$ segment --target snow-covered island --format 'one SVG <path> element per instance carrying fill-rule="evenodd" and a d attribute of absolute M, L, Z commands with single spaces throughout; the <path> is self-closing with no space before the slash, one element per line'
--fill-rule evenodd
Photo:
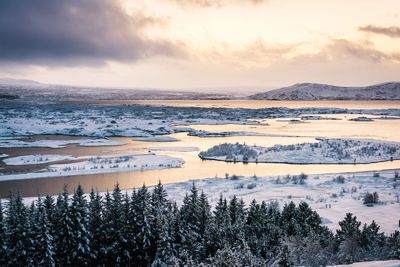
<path fill-rule="evenodd" d="M 270 147 L 252 146 L 237 143 L 233 144 L 225 143 L 217 145 L 199 153 L 199 157 L 203 159 L 216 160 L 231 162 L 260 162 L 279 163 L 302 164 L 345 164 L 370 163 L 387 161 L 400 159 L 400 143 L 362 139 L 317 139 L 318 142 L 312 143 L 304 143 L 293 145 L 277 145 Z"/>
<path fill-rule="evenodd" d="M 4 148 L 17 147 L 21 148 L 24 147 L 39 147 L 58 148 L 62 148 L 68 145 L 75 144 L 81 146 L 91 147 L 96 146 L 116 146 L 123 145 L 122 143 L 108 139 L 103 138 L 97 139 L 86 139 L 64 140 L 33 140 L 35 141 L 27 140 L 23 140 L 19 137 L 2 137 L 0 140 L 0 148 Z"/>
<path fill-rule="evenodd" d="M 153 153 L 148 154 L 122 155 L 92 156 L 80 157 L 74 158 L 77 162 L 61 164 L 53 164 L 38 172 L 24 173 L 20 174 L 0 175 L 0 181 L 26 179 L 43 178 L 65 176 L 80 175 L 102 173 L 108 173 L 132 171 L 139 171 L 161 169 L 180 167 L 185 161 L 179 158 L 162 155 L 157 155 Z M 23 164 L 24 160 L 29 160 L 25 164 L 40 163 L 41 157 L 45 162 L 47 160 L 42 155 L 18 157 L 9 159 L 4 163 L 17 165 L 18 164 Z M 56 155 L 47 155 L 48 162 L 58 156 Z"/>
<path fill-rule="evenodd" d="M 36 155 L 27 155 L 15 157 L 4 159 L 2 160 L 5 164 L 10 165 L 24 165 L 37 164 L 41 164 L 60 161 L 78 159 L 70 155 L 45 154 L 38 154 Z"/>

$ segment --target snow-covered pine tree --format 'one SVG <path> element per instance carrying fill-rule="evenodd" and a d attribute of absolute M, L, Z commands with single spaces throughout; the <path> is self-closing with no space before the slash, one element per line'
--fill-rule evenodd
<path fill-rule="evenodd" d="M 153 226 L 159 229 L 158 233 L 158 237 L 156 240 L 156 253 L 154 257 L 155 259 L 151 266 L 154 267 L 170 266 L 174 264 L 176 259 L 176 252 L 173 246 L 173 238 L 172 223 L 174 218 L 173 208 L 171 204 L 169 204 L 166 210 L 166 214 L 160 217 L 156 220 L 157 224 Z"/>
<path fill-rule="evenodd" d="M 51 225 L 48 220 L 47 211 L 42 202 L 41 198 L 38 198 L 36 209 L 37 213 L 37 223 L 36 230 L 37 228 L 36 237 L 35 253 L 34 262 L 33 266 L 46 266 L 50 267 L 55 266 L 55 258 L 54 260 L 55 254 L 53 244 L 53 238 L 50 232 Z"/>
<path fill-rule="evenodd" d="M 157 250 L 157 245 L 155 241 L 160 239 L 161 233 L 164 225 L 162 224 L 167 223 L 166 218 L 168 210 L 168 205 L 167 194 L 163 186 L 160 181 L 154 188 L 151 194 L 150 204 L 151 219 L 152 239 L 151 246 L 149 249 L 149 256 L 153 259 L 155 255 Z M 166 227 L 168 230 L 168 225 Z M 165 234 L 167 233 L 162 233 Z"/>
<path fill-rule="evenodd" d="M 7 252 L 6 233 L 6 225 L 4 221 L 3 211 L 3 207 L 1 199 L 0 200 L 0 266 L 5 266 L 7 263 Z"/>
<path fill-rule="evenodd" d="M 357 221 L 357 217 L 352 215 L 351 213 L 347 213 L 344 219 L 339 222 L 340 229 L 338 229 L 336 234 L 336 238 L 339 243 L 339 256 L 340 262 L 351 263 L 357 260 L 361 249 L 359 245 L 360 241 L 361 232 L 360 228 L 361 222 Z"/>
<path fill-rule="evenodd" d="M 370 225 L 364 224 L 364 225 L 361 232 L 360 239 L 360 244 L 362 248 L 366 251 L 365 256 L 365 257 L 370 259 L 372 260 L 378 258 L 383 246 L 385 242 L 385 237 L 383 232 L 380 232 L 380 228 L 376 223 L 374 219 Z"/>
<path fill-rule="evenodd" d="M 290 267 L 294 265 L 292 260 L 291 257 L 289 249 L 287 245 L 283 245 L 283 246 L 279 255 L 278 265 L 281 267 Z"/>
<path fill-rule="evenodd" d="M 92 188 L 90 195 L 90 200 L 88 208 L 88 228 L 90 244 L 90 250 L 91 258 L 92 262 L 97 262 L 98 259 L 100 259 L 100 253 L 102 245 L 103 237 L 103 229 L 102 206 L 102 199 L 98 192 L 95 193 Z"/>
<path fill-rule="evenodd" d="M 193 260 L 195 262 L 199 260 L 203 251 L 203 246 L 200 233 L 199 220 L 200 215 L 199 212 L 200 211 L 199 204 L 199 196 L 198 191 L 194 183 L 193 184 L 190 193 L 185 196 L 183 200 L 183 204 L 180 210 L 180 227 L 179 231 L 181 236 L 180 235 L 181 245 L 181 249 L 179 254 L 182 255 L 182 260 L 187 261 Z"/>
<path fill-rule="evenodd" d="M 337 230 L 337 232 L 336 237 L 340 240 L 338 241 L 342 241 L 348 238 L 354 238 L 358 239 L 359 238 L 361 233 L 360 228 L 361 222 L 358 221 L 356 216 L 355 215 L 354 217 L 352 213 L 347 213 L 344 219 L 345 220 L 340 221 L 339 223 L 340 229 Z"/>
<path fill-rule="evenodd" d="M 305 202 L 301 202 L 296 210 L 295 217 L 296 221 L 299 226 L 297 229 L 298 229 L 299 234 L 303 237 L 305 237 L 309 235 L 312 231 L 316 233 L 320 231 L 321 220 L 320 216 L 316 212 L 311 209 L 309 205 Z"/>
<path fill-rule="evenodd" d="M 397 230 L 388 238 L 389 252 L 390 250 L 389 255 L 391 258 L 400 259 L 400 231 Z"/>
<path fill-rule="evenodd" d="M 291 201 L 290 203 L 285 205 L 282 210 L 281 217 L 281 225 L 283 228 L 287 236 L 292 236 L 297 234 L 298 226 L 298 224 L 296 220 L 296 205 Z"/>
<path fill-rule="evenodd" d="M 105 201 L 105 209 L 104 224 L 105 222 L 104 232 L 106 239 L 104 248 L 106 265 L 127 265 L 131 260 L 131 255 L 126 253 L 128 244 L 128 240 L 124 236 L 125 219 L 124 215 L 123 194 L 122 194 L 118 184 L 116 184 L 112 193 L 112 195 L 106 194 Z"/>
<path fill-rule="evenodd" d="M 138 257 L 134 260 L 138 265 L 142 265 L 144 266 L 150 264 L 152 260 L 150 257 L 150 249 L 154 241 L 152 235 L 153 231 L 151 227 L 151 223 L 153 220 L 151 212 L 151 196 L 147 189 L 143 184 L 143 187 L 137 191 L 136 197 L 133 203 L 134 212 L 136 217 L 136 223 L 134 227 L 136 231 L 135 232 L 135 239 L 138 246 L 138 250 L 135 256 Z"/>
<path fill-rule="evenodd" d="M 245 244 L 240 247 L 232 247 L 227 245 L 223 248 L 218 250 L 216 254 L 211 260 L 211 266 L 220 267 L 229 267 L 233 266 L 236 267 L 247 266 L 258 267 L 267 266 L 267 264 L 262 258 L 258 258 L 252 254 L 249 248 Z"/>
<path fill-rule="evenodd" d="M 222 248 L 227 244 L 229 243 L 231 227 L 231 221 L 227 203 L 227 201 L 221 194 L 213 212 L 214 214 L 214 230 L 212 234 L 213 235 L 214 245 L 217 249 L 221 249 Z"/>
<path fill-rule="evenodd" d="M 56 255 L 56 264 L 63 266 L 70 265 L 72 257 L 71 253 L 73 244 L 72 241 L 73 230 L 72 228 L 73 226 L 71 216 L 71 212 L 69 195 L 67 185 L 65 185 L 62 193 L 58 195 L 56 203 L 56 207 L 54 213 L 55 228 L 56 233 L 54 236 L 54 244 Z"/>
<path fill-rule="evenodd" d="M 90 245 L 89 241 L 87 201 L 86 201 L 82 187 L 79 184 L 72 198 L 71 211 L 72 230 L 71 243 L 71 249 L 70 253 L 71 257 L 70 261 L 73 266 L 81 266 L 88 265 L 90 261 Z"/>
<path fill-rule="evenodd" d="M 55 225 L 56 225 L 55 210 L 56 210 L 54 197 L 50 195 L 47 195 L 43 200 L 43 207 L 45 210 L 47 217 L 49 225 L 49 230 L 54 240 L 54 236 L 58 233 L 56 233 L 57 231 Z"/>
<path fill-rule="evenodd" d="M 8 262 L 7 265 L 10 266 L 29 266 L 32 262 L 29 251 L 31 242 L 28 230 L 29 230 L 29 224 L 28 211 L 23 202 L 21 195 L 19 194 L 12 194 L 9 199 L 5 220 L 7 227 L 6 237 L 8 246 L 7 253 Z"/>
<path fill-rule="evenodd" d="M 242 245 L 245 241 L 245 234 L 246 214 L 246 210 L 245 205 L 243 199 L 239 199 L 234 195 L 230 201 L 229 200 L 229 205 L 228 207 L 230 219 L 231 226 L 230 237 L 229 236 L 230 241 L 229 241 L 234 247 Z"/>
<path fill-rule="evenodd" d="M 100 229 L 102 237 L 101 247 L 97 259 L 97 264 L 101 265 L 112 266 L 115 262 L 115 252 L 113 251 L 113 247 L 115 235 L 114 224 L 115 226 L 113 215 L 112 201 L 111 194 L 107 191 L 104 197 L 103 209 L 102 213 L 103 215 L 103 220 L 101 226 L 100 224 L 101 229 Z"/>

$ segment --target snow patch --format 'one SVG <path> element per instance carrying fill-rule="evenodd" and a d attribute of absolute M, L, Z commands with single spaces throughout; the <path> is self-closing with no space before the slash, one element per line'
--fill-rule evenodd
<path fill-rule="evenodd" d="M 9 158 L 3 160 L 4 163 L 8 165 L 17 165 L 36 164 L 41 164 L 65 160 L 72 160 L 76 159 L 76 158 L 70 155 L 45 154 L 38 154 L 36 155 L 28 155 Z"/>
<path fill-rule="evenodd" d="M 57 148 L 61 148 L 71 144 L 76 144 L 80 146 L 118 146 L 123 144 L 119 142 L 107 139 L 90 139 L 68 140 L 48 140 L 26 141 L 18 140 L 14 138 L 12 139 L 0 139 L 0 147 L 8 148 L 13 147 L 42 147 Z"/>

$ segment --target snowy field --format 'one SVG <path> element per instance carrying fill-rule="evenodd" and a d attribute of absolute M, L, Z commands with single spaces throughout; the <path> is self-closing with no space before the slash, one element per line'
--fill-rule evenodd
<path fill-rule="evenodd" d="M 53 164 L 39 172 L 20 174 L 0 175 L 0 181 L 26 179 L 43 178 L 78 175 L 102 173 L 122 172 L 131 171 L 140 171 L 180 167 L 185 162 L 181 159 L 162 155 L 151 154 L 135 155 L 122 155 L 100 156 L 89 156 L 73 158 L 68 158 L 69 160 L 73 159 L 79 161 L 77 162 L 61 164 Z M 39 163 L 43 160 L 48 162 L 58 160 L 63 156 L 57 155 L 37 155 L 35 156 L 26 156 L 11 158 L 2 161 L 20 165 L 26 163 L 26 164 Z"/>
<path fill-rule="evenodd" d="M 244 200 L 248 205 L 254 198 L 258 201 L 277 201 L 281 206 L 291 201 L 298 203 L 304 201 L 319 213 L 326 225 L 332 229 L 337 229 L 339 221 L 343 219 L 347 212 L 353 213 L 362 223 L 370 223 L 373 219 L 380 225 L 382 230 L 389 233 L 399 229 L 400 202 L 399 204 L 400 186 L 399 170 L 384 170 L 386 171 L 340 174 L 309 175 L 303 182 L 299 177 L 302 175 L 286 177 L 244 177 L 227 174 L 227 177 L 212 178 L 169 184 L 165 187 L 171 199 L 181 203 L 185 195 L 190 189 L 194 183 L 198 189 L 204 191 L 213 206 L 221 194 L 229 199 L 235 195 Z M 379 195 L 379 203 L 369 207 L 363 204 L 363 198 L 367 192 L 372 193 L 376 191 Z"/>
<path fill-rule="evenodd" d="M 200 158 L 236 162 L 258 162 L 281 163 L 304 164 L 361 164 L 379 162 L 400 159 L 400 143 L 392 142 L 358 139 L 321 139 L 315 143 L 305 143 L 293 145 L 277 145 L 270 147 L 250 146 L 243 144 L 228 144 L 226 143 L 215 146 L 199 154 Z"/>
<path fill-rule="evenodd" d="M 385 261 L 369 261 L 356 263 L 345 265 L 335 265 L 333 266 L 342 267 L 399 267 L 400 265 L 400 260 L 389 260 Z"/>
<path fill-rule="evenodd" d="M 90 139 L 68 140 L 45 140 L 29 141 L 25 141 L 11 137 L 4 137 L 0 139 L 0 148 L 25 147 L 40 147 L 57 148 L 61 148 L 71 144 L 75 144 L 81 146 L 114 146 L 123 145 L 122 143 L 107 139 Z"/>
<path fill-rule="evenodd" d="M 97 137 L 114 136 L 148 137 L 151 139 L 152 135 L 160 135 L 192 130 L 184 127 L 174 127 L 178 125 L 211 124 L 257 124 L 254 119 L 279 118 L 299 118 L 304 114 L 364 114 L 384 116 L 400 116 L 400 109 L 354 109 L 332 108 L 299 108 L 295 109 L 285 108 L 268 108 L 260 109 L 238 108 L 212 108 L 155 106 L 143 105 L 83 105 L 62 103 L 62 105 L 22 105 L 4 104 L 0 109 L 0 136 L 22 136 L 44 134 L 58 134 L 80 136 L 93 136 Z"/>
<path fill-rule="evenodd" d="M 78 158 L 68 155 L 47 154 L 39 154 L 37 155 L 30 155 L 15 157 L 4 159 L 3 160 L 4 163 L 8 165 L 24 165 L 37 164 L 41 164 L 59 161 L 68 160 L 73 160 Z"/>

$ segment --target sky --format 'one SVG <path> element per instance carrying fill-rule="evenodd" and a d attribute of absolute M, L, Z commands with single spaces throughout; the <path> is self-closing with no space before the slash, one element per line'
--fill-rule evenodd
<path fill-rule="evenodd" d="M 239 87 L 243 86 L 272 87 L 285 86 L 302 82 L 313 82 L 347 86 L 359 86 L 400 80 L 400 0 L 169 0 L 33 0 L 27 1 L 1 0 L 0 5 L 0 77 L 34 80 L 47 83 L 107 87 L 120 87 L 181 89 L 211 87 Z"/>

